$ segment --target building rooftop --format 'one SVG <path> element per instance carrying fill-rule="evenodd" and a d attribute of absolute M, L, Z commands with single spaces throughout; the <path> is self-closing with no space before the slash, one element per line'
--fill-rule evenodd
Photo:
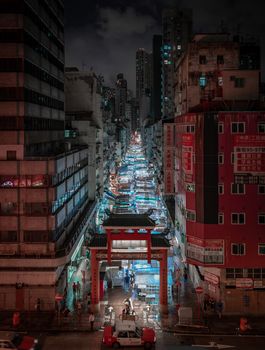
<path fill-rule="evenodd" d="M 155 227 L 156 224 L 154 220 L 153 220 L 146 214 L 111 214 L 103 223 L 103 227 L 132 227 L 130 228 L 135 227 L 146 228 Z"/>

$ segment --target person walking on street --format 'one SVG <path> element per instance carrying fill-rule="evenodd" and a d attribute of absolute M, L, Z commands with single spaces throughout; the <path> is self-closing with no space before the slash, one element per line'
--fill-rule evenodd
<path fill-rule="evenodd" d="M 91 312 L 89 316 L 90 330 L 93 331 L 94 329 L 94 325 L 95 317 L 93 312 Z"/>
<path fill-rule="evenodd" d="M 75 282 L 73 282 L 72 288 L 74 297 L 75 297 L 77 289 L 77 286 Z"/>
<path fill-rule="evenodd" d="M 223 304 L 221 300 L 220 300 L 216 303 L 215 307 L 216 305 L 216 311 L 218 315 L 219 319 L 221 319 L 223 310 Z"/>
<path fill-rule="evenodd" d="M 81 286 L 79 281 L 77 281 L 76 286 L 76 288 L 78 296 L 80 296 L 81 290 Z"/>
<path fill-rule="evenodd" d="M 81 322 L 82 306 L 82 305 L 80 298 L 77 302 L 76 306 L 78 318 L 79 325 Z"/>
<path fill-rule="evenodd" d="M 40 312 L 41 306 L 41 302 L 40 298 L 37 298 L 37 300 L 35 306 L 35 310 L 38 312 Z"/>

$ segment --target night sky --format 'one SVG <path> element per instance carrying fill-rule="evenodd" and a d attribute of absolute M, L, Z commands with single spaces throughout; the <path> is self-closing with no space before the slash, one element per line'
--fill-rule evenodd
<path fill-rule="evenodd" d="M 234 32 L 238 29 L 240 33 L 252 36 L 259 36 L 262 49 L 263 62 L 265 62 L 265 0 L 185 0 L 181 1 L 167 0 L 73 0 L 65 0 L 65 50 L 67 66 L 75 66 L 88 71 L 92 66 L 96 73 L 104 76 L 106 84 L 111 85 L 115 82 L 116 73 L 123 72 L 128 81 L 130 89 L 135 90 L 135 52 L 137 48 L 142 47 L 151 50 L 152 34 L 161 34 L 161 11 L 163 7 L 174 4 L 193 9 L 193 26 L 194 32 L 219 31 L 222 20 L 226 29 Z M 262 80 L 265 81 L 265 64 L 262 63 Z"/>

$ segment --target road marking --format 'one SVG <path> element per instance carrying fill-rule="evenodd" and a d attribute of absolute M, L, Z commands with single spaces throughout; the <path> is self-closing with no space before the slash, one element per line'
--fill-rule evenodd
<path fill-rule="evenodd" d="M 211 348 L 222 349 L 235 348 L 235 346 L 222 344 L 218 344 L 215 342 L 208 342 L 210 343 L 205 345 L 199 344 L 192 344 L 192 347 L 198 347 Z"/>

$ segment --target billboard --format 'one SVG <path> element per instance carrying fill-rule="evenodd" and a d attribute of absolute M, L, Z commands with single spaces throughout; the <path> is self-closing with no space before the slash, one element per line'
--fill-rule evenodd
<path fill-rule="evenodd" d="M 265 175 L 265 135 L 259 134 L 261 135 L 236 135 L 234 138 L 234 174 L 248 174 L 253 176 L 260 175 Z"/>
<path fill-rule="evenodd" d="M 174 171 L 172 170 L 165 170 L 164 175 L 164 193 L 167 194 L 174 194 Z"/>
<path fill-rule="evenodd" d="M 194 135 L 192 134 L 183 134 L 182 137 L 182 158 L 181 156 L 182 162 L 182 168 L 183 180 L 188 183 L 193 182 L 194 168 L 193 163 L 194 143 Z"/>
<path fill-rule="evenodd" d="M 167 147 L 173 147 L 175 146 L 174 137 L 174 123 L 165 123 L 164 126 L 164 146 Z"/>
<path fill-rule="evenodd" d="M 174 162 L 175 150 L 174 129 L 175 127 L 174 123 L 165 123 L 164 126 L 164 193 L 167 194 L 174 194 Z"/>
<path fill-rule="evenodd" d="M 187 255 L 186 253 L 188 259 L 196 260 L 206 265 L 213 265 L 224 264 L 224 241 L 217 239 L 203 239 L 187 235 L 187 240 Z"/>

